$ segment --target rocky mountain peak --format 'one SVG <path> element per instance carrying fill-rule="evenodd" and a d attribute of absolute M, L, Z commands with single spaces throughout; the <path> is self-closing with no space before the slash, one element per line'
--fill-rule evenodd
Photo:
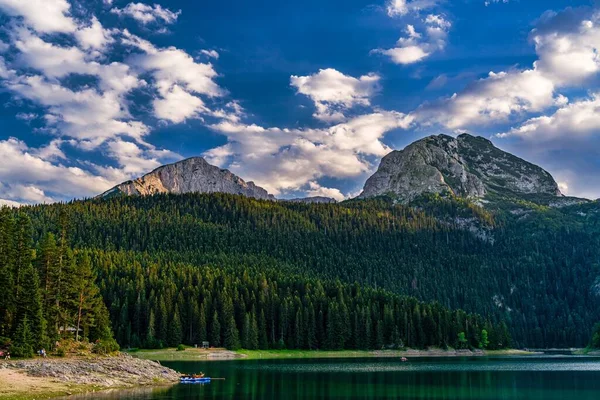
<path fill-rule="evenodd" d="M 405 149 L 392 152 L 383 158 L 377 172 L 367 180 L 363 191 L 359 197 L 364 198 L 391 194 L 403 201 L 409 201 L 422 193 L 441 193 L 449 191 L 459 196 L 471 198 L 482 198 L 492 192 L 516 195 L 542 194 L 556 196 L 561 195 L 557 184 L 551 175 L 542 168 L 501 150 L 496 147 L 487 139 L 466 134 L 462 134 L 455 138 L 447 135 L 428 136 L 409 145 Z"/>
<path fill-rule="evenodd" d="M 276 199 L 264 189 L 251 182 L 246 182 L 241 178 L 227 170 L 211 165 L 203 157 L 192 157 L 175 163 L 162 166 L 141 177 L 118 185 L 101 195 L 104 197 L 116 194 L 135 195 L 149 195 L 161 193 L 212 193 L 216 192 L 242 195 L 259 199 L 272 200 Z"/>

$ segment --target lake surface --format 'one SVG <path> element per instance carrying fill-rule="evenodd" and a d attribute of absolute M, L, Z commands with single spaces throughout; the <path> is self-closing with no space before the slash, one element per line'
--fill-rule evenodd
<path fill-rule="evenodd" d="M 457 358 L 415 358 L 403 363 L 395 359 L 358 359 L 276 360 L 205 362 L 163 362 L 164 365 L 185 373 L 204 371 L 210 376 L 227 378 L 223 381 L 214 381 L 209 384 L 182 384 L 167 388 L 123 391 L 87 396 L 75 396 L 70 399 L 287 399 L 417 399 L 455 400 L 470 399 L 494 400 L 498 399 L 557 400 L 575 400 L 600 399 L 600 358 L 564 356 L 553 357 Z"/>

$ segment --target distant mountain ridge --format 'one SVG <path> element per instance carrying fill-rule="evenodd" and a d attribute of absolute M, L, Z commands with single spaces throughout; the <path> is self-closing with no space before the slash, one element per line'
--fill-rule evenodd
<path fill-rule="evenodd" d="M 275 198 L 264 189 L 251 182 L 246 182 L 241 178 L 227 170 L 211 165 L 203 157 L 193 157 L 162 166 L 139 178 L 119 184 L 101 195 L 101 198 L 119 194 L 130 195 L 149 195 L 163 193 L 220 193 L 237 194 L 264 200 L 275 200 Z"/>
<path fill-rule="evenodd" d="M 392 152 L 384 157 L 376 173 L 368 179 L 359 198 L 367 198 L 385 195 L 392 195 L 406 202 L 424 193 L 437 193 L 450 192 L 457 196 L 469 198 L 482 198 L 491 193 L 509 194 L 513 196 L 533 195 L 562 196 L 557 183 L 549 173 L 540 167 L 499 149 L 487 139 L 466 134 L 461 134 L 456 138 L 446 135 L 430 136 L 414 142 L 402 150 Z"/>
<path fill-rule="evenodd" d="M 554 178 L 542 168 L 497 148 L 486 138 L 462 134 L 455 138 L 445 135 L 429 136 L 414 142 L 401 150 L 391 152 L 383 158 L 377 171 L 366 182 L 359 199 L 390 195 L 405 204 L 425 193 L 450 193 L 463 198 L 482 199 L 491 194 L 520 198 L 533 195 L 541 195 L 560 206 L 578 201 L 564 198 Z M 263 188 L 243 179 L 227 170 L 210 164 L 202 157 L 193 157 L 162 166 L 136 179 L 121 183 L 98 197 L 107 197 L 119 194 L 126 195 L 149 195 L 161 193 L 221 193 L 236 194 L 263 200 L 278 200 Z M 318 196 L 280 201 L 310 203 L 335 203 L 334 199 Z"/>

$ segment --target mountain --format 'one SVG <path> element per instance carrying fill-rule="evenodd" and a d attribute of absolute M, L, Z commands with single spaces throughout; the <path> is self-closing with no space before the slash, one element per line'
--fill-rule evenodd
<path fill-rule="evenodd" d="M 104 193 L 99 197 L 109 197 L 117 194 L 134 195 L 149 195 L 161 193 L 212 193 L 217 192 L 221 193 L 238 194 L 258 199 L 269 200 L 276 200 L 267 191 L 251 182 L 246 182 L 242 179 L 228 170 L 219 168 L 208 163 L 203 157 L 192 157 L 175 163 L 162 166 L 139 178 L 122 183 Z"/>
<path fill-rule="evenodd" d="M 319 196 L 312 196 L 314 197 L 299 198 L 284 200 L 290 202 L 294 203 L 298 203 L 315 204 L 313 203 L 321 204 L 325 203 L 328 204 L 333 203 L 337 203 L 337 200 L 334 199 L 329 197 Z"/>
<path fill-rule="evenodd" d="M 533 195 L 541 195 L 553 197 L 560 197 L 561 193 L 553 177 L 544 169 L 497 148 L 488 139 L 462 134 L 455 138 L 445 135 L 432 136 L 416 141 L 400 151 L 394 151 L 383 158 L 377 172 L 368 179 L 359 198 L 367 198 L 385 195 L 392 195 L 402 201 L 407 202 L 425 193 L 439 193 L 450 192 L 455 195 L 468 198 L 484 198 L 492 193 L 514 197 Z"/>

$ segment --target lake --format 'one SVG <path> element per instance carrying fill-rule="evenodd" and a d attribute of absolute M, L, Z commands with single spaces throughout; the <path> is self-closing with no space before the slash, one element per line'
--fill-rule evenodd
<path fill-rule="evenodd" d="M 133 390 L 71 397 L 70 399 L 300 399 L 423 399 L 450 400 L 475 399 L 494 400 L 498 399 L 557 400 L 575 400 L 600 399 L 600 358 L 567 356 L 543 357 L 415 358 L 403 363 L 395 359 L 331 359 L 261 360 L 206 362 L 163 362 L 163 364 L 184 373 L 204 371 L 210 376 L 226 378 L 206 385 L 192 384 L 182 384 L 167 388 Z"/>

